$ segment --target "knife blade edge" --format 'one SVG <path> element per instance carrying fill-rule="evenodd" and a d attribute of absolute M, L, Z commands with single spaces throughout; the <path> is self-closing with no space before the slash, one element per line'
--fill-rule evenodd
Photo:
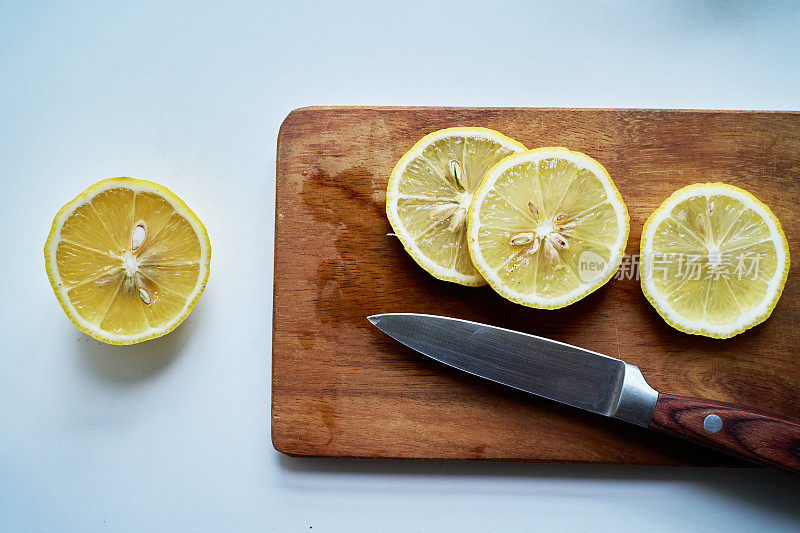
<path fill-rule="evenodd" d="M 558 402 L 646 427 L 650 424 L 658 393 L 648 385 L 636 366 L 612 357 L 561 342 L 503 328 L 454 318 L 412 313 L 388 313 L 368 317 L 370 322 L 385 333 L 414 350 L 442 363 L 473 375 Z"/>

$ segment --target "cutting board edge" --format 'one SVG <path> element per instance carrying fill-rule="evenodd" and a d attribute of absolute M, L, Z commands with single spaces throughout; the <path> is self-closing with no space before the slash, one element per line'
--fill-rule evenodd
<path fill-rule="evenodd" d="M 675 461 L 658 461 L 648 462 L 600 460 L 601 461 L 569 459 L 545 459 L 502 457 L 451 457 L 439 455 L 392 455 L 325 452 L 321 451 L 315 452 L 292 448 L 293 445 L 276 440 L 273 432 L 272 439 L 273 448 L 278 452 L 289 457 L 301 459 L 325 459 L 329 458 L 342 459 L 403 461 L 407 460 L 420 462 L 435 461 L 453 462 L 494 463 L 558 464 L 563 465 L 591 465 L 614 466 L 657 467 L 665 467 L 718 468 L 722 469 L 735 468 L 760 468 L 760 465 L 744 462 L 722 462 L 718 464 L 704 464 Z"/>
<path fill-rule="evenodd" d="M 800 110 L 758 109 L 720 109 L 698 108 L 665 108 L 615 107 L 566 107 L 504 106 L 392 106 L 322 105 L 309 105 L 292 109 L 283 121 L 282 126 L 293 115 L 307 112 L 328 111 L 352 111 L 356 110 L 375 111 L 464 111 L 471 112 L 489 110 L 512 111 L 516 110 L 525 111 L 581 112 L 585 111 L 592 112 L 661 112 L 694 113 L 754 114 L 800 114 Z"/>

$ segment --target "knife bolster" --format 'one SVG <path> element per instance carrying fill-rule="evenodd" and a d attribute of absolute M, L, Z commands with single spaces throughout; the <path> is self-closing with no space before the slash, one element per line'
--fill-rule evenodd
<path fill-rule="evenodd" d="M 625 363 L 625 369 L 623 377 L 619 385 L 618 400 L 610 416 L 644 427 L 649 427 L 658 398 L 658 392 L 649 386 L 638 367 L 631 364 Z"/>

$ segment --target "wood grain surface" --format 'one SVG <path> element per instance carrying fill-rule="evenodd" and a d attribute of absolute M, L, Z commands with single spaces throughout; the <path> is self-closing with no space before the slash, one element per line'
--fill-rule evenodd
<path fill-rule="evenodd" d="M 557 311 L 533 310 L 504 301 L 488 287 L 470 288 L 436 280 L 416 265 L 393 236 L 385 214 L 385 185 L 395 162 L 424 134 L 450 126 L 485 126 L 514 137 L 530 148 L 557 145 L 585 152 L 606 166 L 629 208 L 632 226 L 626 252 L 637 253 L 642 225 L 649 214 L 673 191 L 690 183 L 720 181 L 743 187 L 768 204 L 782 222 L 794 257 L 800 258 L 796 227 L 800 213 L 800 113 L 643 110 L 590 110 L 508 108 L 306 108 L 293 111 L 282 124 L 278 140 L 272 383 L 272 442 L 278 450 L 292 455 L 472 459 L 679 465 L 741 464 L 726 456 L 653 432 L 510 390 L 437 364 L 385 336 L 367 321 L 366 315 L 387 312 L 416 312 L 448 315 L 545 336 L 620 358 L 637 365 L 656 390 L 748 405 L 800 420 L 800 362 L 798 346 L 800 311 L 798 267 L 793 264 L 783 296 L 768 321 L 730 340 L 717 340 L 683 334 L 669 327 L 649 305 L 629 270 L 580 302 Z"/>

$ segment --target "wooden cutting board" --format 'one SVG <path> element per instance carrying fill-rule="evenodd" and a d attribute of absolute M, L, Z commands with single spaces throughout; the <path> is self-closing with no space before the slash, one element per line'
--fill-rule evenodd
<path fill-rule="evenodd" d="M 580 302 L 557 311 L 534 310 L 506 302 L 488 288 L 468 288 L 436 280 L 416 265 L 393 236 L 384 212 L 386 181 L 396 161 L 424 134 L 450 126 L 482 126 L 495 129 L 531 147 L 564 146 L 590 154 L 607 168 L 630 210 L 631 230 L 626 252 L 637 253 L 642 225 L 649 214 L 674 190 L 695 182 L 721 181 L 745 188 L 771 207 L 783 224 L 793 257 L 800 259 L 797 225 L 800 220 L 800 113 L 645 110 L 589 110 L 513 108 L 400 108 L 322 107 L 294 110 L 282 124 L 278 140 L 272 386 L 272 440 L 276 449 L 291 455 L 514 460 L 679 465 L 736 464 L 723 456 L 649 431 L 513 391 L 440 365 L 400 345 L 369 324 L 367 315 L 386 312 L 415 312 L 448 315 L 545 336 L 624 359 L 639 366 L 647 380 L 657 390 L 740 403 L 800 419 L 800 276 L 793 265 L 782 297 L 769 321 L 728 341 L 685 335 L 668 326 L 645 300 L 636 279 L 616 279 Z"/>

